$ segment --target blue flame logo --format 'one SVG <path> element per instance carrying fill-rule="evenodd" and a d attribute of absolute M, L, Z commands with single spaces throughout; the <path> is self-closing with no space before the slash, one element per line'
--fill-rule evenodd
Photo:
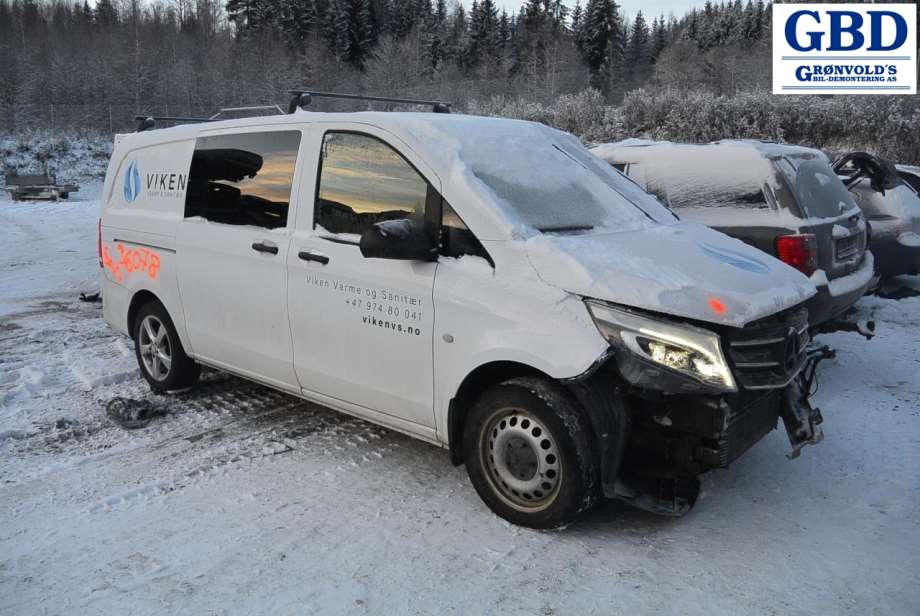
<path fill-rule="evenodd" d="M 762 274 L 768 273 L 770 269 L 766 264 L 754 258 L 743 253 L 711 245 L 701 244 L 700 246 L 705 254 L 713 258 L 743 270 L 755 273 Z"/>
<path fill-rule="evenodd" d="M 124 174 L 124 195 L 125 199 L 128 203 L 132 203 L 139 195 L 141 190 L 141 179 L 136 160 L 134 160 L 129 165 Z"/>

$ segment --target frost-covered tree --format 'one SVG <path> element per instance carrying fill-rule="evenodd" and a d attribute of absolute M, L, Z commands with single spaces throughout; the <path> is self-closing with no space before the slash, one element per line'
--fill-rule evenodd
<path fill-rule="evenodd" d="M 625 66 L 627 79 L 633 82 L 640 81 L 648 76 L 652 51 L 650 45 L 650 33 L 648 25 L 641 10 L 638 11 L 630 29 L 628 41 L 625 53 Z"/>
<path fill-rule="evenodd" d="M 668 27 L 663 14 L 659 18 L 654 20 L 651 33 L 650 44 L 650 58 L 652 62 L 655 62 L 659 56 L 665 49 L 668 45 L 669 41 Z"/>
<path fill-rule="evenodd" d="M 580 29 L 576 36 L 576 44 L 581 56 L 589 71 L 591 84 L 598 89 L 606 89 L 608 73 L 605 73 L 622 49 L 622 33 L 617 4 L 612 0 L 587 0 Z"/>
<path fill-rule="evenodd" d="M 470 13 L 467 55 L 468 66 L 476 67 L 484 63 L 493 62 L 498 58 L 499 46 L 499 22 L 497 9 L 493 0 L 474 0 Z"/>

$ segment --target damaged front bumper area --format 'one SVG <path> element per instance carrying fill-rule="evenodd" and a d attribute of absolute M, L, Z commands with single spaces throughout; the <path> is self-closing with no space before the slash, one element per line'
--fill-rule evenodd
<path fill-rule="evenodd" d="M 799 375 L 783 392 L 781 415 L 793 450 L 786 456 L 790 459 L 798 458 L 802 448 L 807 445 L 820 443 L 823 439 L 823 432 L 819 426 L 824 422 L 819 408 L 812 407 L 809 400 L 813 387 L 817 366 L 822 360 L 835 358 L 835 352 L 827 346 L 815 346 L 808 347 L 806 361 Z"/>
<path fill-rule="evenodd" d="M 586 406 L 604 405 L 601 398 L 622 400 L 622 405 L 607 405 L 603 414 L 614 419 L 601 429 L 602 481 L 604 494 L 657 514 L 680 516 L 692 507 L 699 493 L 698 476 L 714 468 L 726 468 L 783 421 L 792 448 L 788 458 L 798 457 L 803 447 L 823 440 L 821 411 L 809 403 L 817 367 L 821 360 L 833 357 L 833 351 L 809 341 L 807 311 L 801 310 L 779 315 L 747 328 L 723 335 L 722 344 L 739 388 L 733 392 L 704 391 L 681 393 L 660 369 L 618 352 L 574 391 Z M 603 436 L 619 435 L 622 443 L 606 443 Z"/>

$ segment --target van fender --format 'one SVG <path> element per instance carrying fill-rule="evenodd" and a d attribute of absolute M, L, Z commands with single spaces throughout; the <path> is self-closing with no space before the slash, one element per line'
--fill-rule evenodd
<path fill-rule="evenodd" d="M 531 376 L 554 381 L 576 399 L 589 421 L 598 450 L 602 482 L 605 495 L 612 492 L 622 459 L 628 427 L 628 420 L 618 380 L 610 378 L 610 371 L 600 369 L 611 358 L 607 352 L 590 362 L 583 371 L 573 376 L 554 374 L 558 368 L 550 365 L 544 360 L 531 356 L 523 359 L 490 361 L 480 365 L 469 373 L 457 387 L 448 403 L 446 422 L 446 438 L 453 465 L 464 464 L 462 436 L 467 413 L 479 394 L 494 385 L 513 378 Z"/>

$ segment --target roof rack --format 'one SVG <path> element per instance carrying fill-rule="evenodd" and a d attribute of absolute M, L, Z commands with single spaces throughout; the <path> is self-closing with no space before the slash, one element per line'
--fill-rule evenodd
<path fill-rule="evenodd" d="M 380 102 L 410 105 L 422 105 L 431 106 L 434 113 L 442 113 L 449 114 L 451 109 L 451 102 L 413 99 L 371 96 L 341 93 L 315 91 L 307 89 L 293 89 L 288 91 L 293 97 L 290 103 L 287 113 L 292 115 L 298 108 L 304 109 L 311 103 L 313 98 L 326 98 Z M 155 129 L 158 122 L 167 122 L 176 124 L 213 122 L 221 119 L 222 114 L 233 112 L 264 111 L 272 111 L 278 114 L 286 113 L 277 105 L 263 105 L 259 106 L 251 106 L 222 108 L 209 117 L 203 118 L 172 116 L 156 116 L 138 115 L 134 117 L 137 123 L 137 132 Z"/>
<path fill-rule="evenodd" d="M 311 102 L 313 98 L 328 98 L 377 102 L 383 102 L 412 105 L 422 105 L 431 106 L 434 113 L 450 113 L 451 102 L 371 96 L 317 91 L 307 89 L 293 89 L 288 92 L 293 96 L 288 109 L 288 113 L 294 113 L 297 108 L 305 109 Z"/>
<path fill-rule="evenodd" d="M 233 112 L 256 111 L 263 111 L 267 110 L 274 111 L 278 114 L 284 115 L 284 111 L 277 105 L 262 105 L 258 106 L 250 106 L 221 108 L 214 114 L 206 118 L 199 118 L 172 116 L 151 116 L 137 115 L 134 120 L 138 122 L 137 132 L 154 129 L 157 122 L 188 123 L 196 123 L 211 122 L 220 120 L 222 114 Z"/>

